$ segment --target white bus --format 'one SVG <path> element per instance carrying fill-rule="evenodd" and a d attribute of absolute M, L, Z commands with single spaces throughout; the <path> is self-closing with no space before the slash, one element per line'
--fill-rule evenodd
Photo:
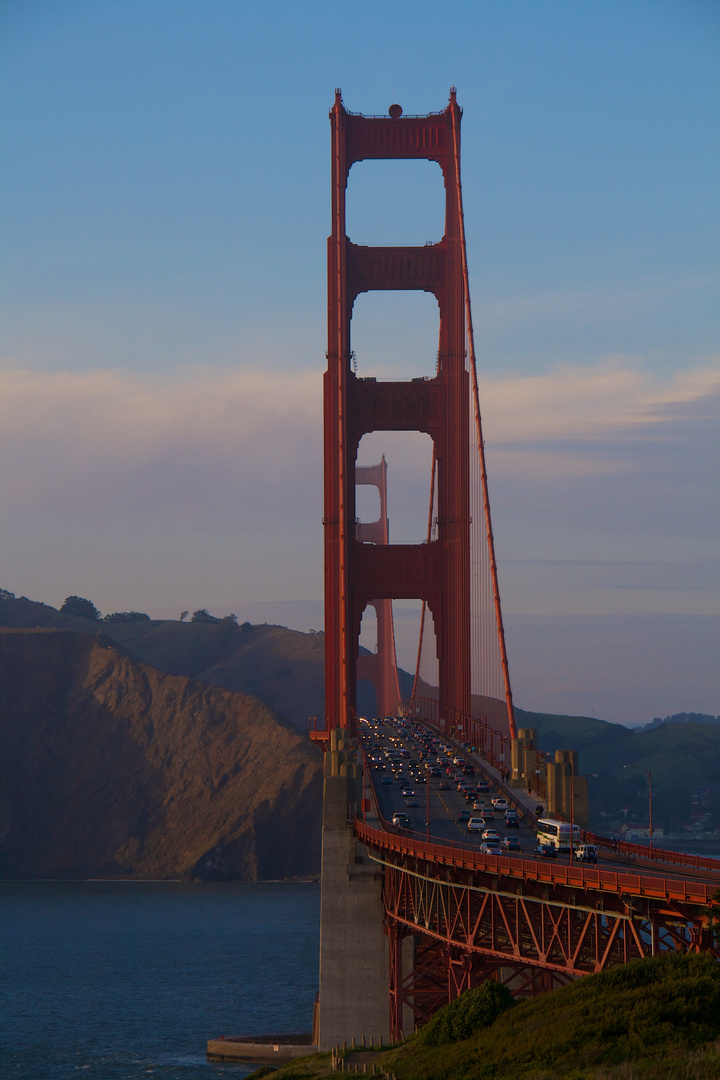
<path fill-rule="evenodd" d="M 538 824 L 537 840 L 539 844 L 555 847 L 561 853 L 570 853 L 571 827 L 573 840 L 573 848 L 581 842 L 581 828 L 577 825 L 571 826 L 569 823 L 545 819 L 539 819 Z"/>

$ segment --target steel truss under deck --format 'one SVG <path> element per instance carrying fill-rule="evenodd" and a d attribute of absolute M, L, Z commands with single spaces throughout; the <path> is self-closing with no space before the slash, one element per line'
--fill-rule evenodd
<path fill-rule="evenodd" d="M 720 952 L 702 908 L 715 886 L 695 886 L 690 900 L 662 893 L 663 878 L 658 878 L 657 896 L 637 895 L 631 884 L 635 876 L 628 873 L 628 888 L 600 894 L 592 888 L 502 875 L 487 859 L 487 869 L 458 866 L 443 865 L 417 858 L 377 851 L 371 856 L 384 866 L 384 909 L 390 961 L 390 1034 L 400 1038 L 411 1010 L 414 1028 L 426 1022 L 441 1006 L 488 977 L 507 984 L 515 995 L 531 995 L 633 959 L 666 951 L 707 952 L 720 959 Z M 414 940 L 413 961 L 408 963 L 407 936 Z M 361 827 L 364 842 L 372 830 Z"/>

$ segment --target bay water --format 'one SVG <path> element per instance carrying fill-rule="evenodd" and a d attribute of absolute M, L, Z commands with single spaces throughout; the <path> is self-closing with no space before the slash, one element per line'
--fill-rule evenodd
<path fill-rule="evenodd" d="M 304 883 L 0 882 L 0 1077 L 21 1080 L 229 1080 L 244 1078 L 255 1066 L 206 1062 L 206 1040 L 220 1035 L 310 1032 L 318 975 L 320 885 Z"/>

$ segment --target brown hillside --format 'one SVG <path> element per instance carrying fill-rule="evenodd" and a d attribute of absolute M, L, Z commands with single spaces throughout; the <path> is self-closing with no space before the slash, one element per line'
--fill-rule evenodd
<path fill-rule="evenodd" d="M 257 697 L 280 713 L 303 733 L 308 732 L 308 719 L 324 707 L 324 635 L 298 632 L 276 625 L 236 626 L 232 624 L 182 623 L 168 620 L 104 625 L 103 631 L 139 659 L 161 670 L 190 676 L 204 682 Z"/>
<path fill-rule="evenodd" d="M 318 872 L 321 783 L 319 752 L 255 698 L 163 673 L 132 659 L 105 636 L 61 630 L 0 630 L 0 875 L 6 877 L 271 878 L 312 875 Z"/>
<path fill-rule="evenodd" d="M 75 617 L 23 597 L 0 601 L 0 626 L 19 628 L 54 628 L 74 629 L 95 635 L 99 630 L 141 661 L 169 674 L 186 676 L 225 689 L 257 697 L 280 713 L 304 734 L 308 732 L 308 718 L 322 714 L 324 706 L 324 635 L 304 633 L 273 625 L 238 626 L 228 622 L 214 623 L 157 620 L 107 624 Z"/>

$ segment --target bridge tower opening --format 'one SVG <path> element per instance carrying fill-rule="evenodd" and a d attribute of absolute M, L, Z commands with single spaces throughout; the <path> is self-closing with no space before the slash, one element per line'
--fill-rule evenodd
<path fill-rule="evenodd" d="M 392 602 L 388 597 L 369 601 L 376 614 L 377 639 L 375 653 L 358 655 L 356 672 L 357 678 L 370 680 L 374 685 L 378 714 L 384 716 L 395 715 L 401 696 L 398 677 L 393 621 Z M 379 545 L 389 545 L 389 525 L 387 507 L 387 462 L 383 454 L 380 463 L 372 466 L 355 466 L 355 480 L 357 485 L 371 485 L 377 488 L 380 502 L 380 512 L 377 520 L 370 522 L 356 521 L 356 538 L 361 543 Z"/>

